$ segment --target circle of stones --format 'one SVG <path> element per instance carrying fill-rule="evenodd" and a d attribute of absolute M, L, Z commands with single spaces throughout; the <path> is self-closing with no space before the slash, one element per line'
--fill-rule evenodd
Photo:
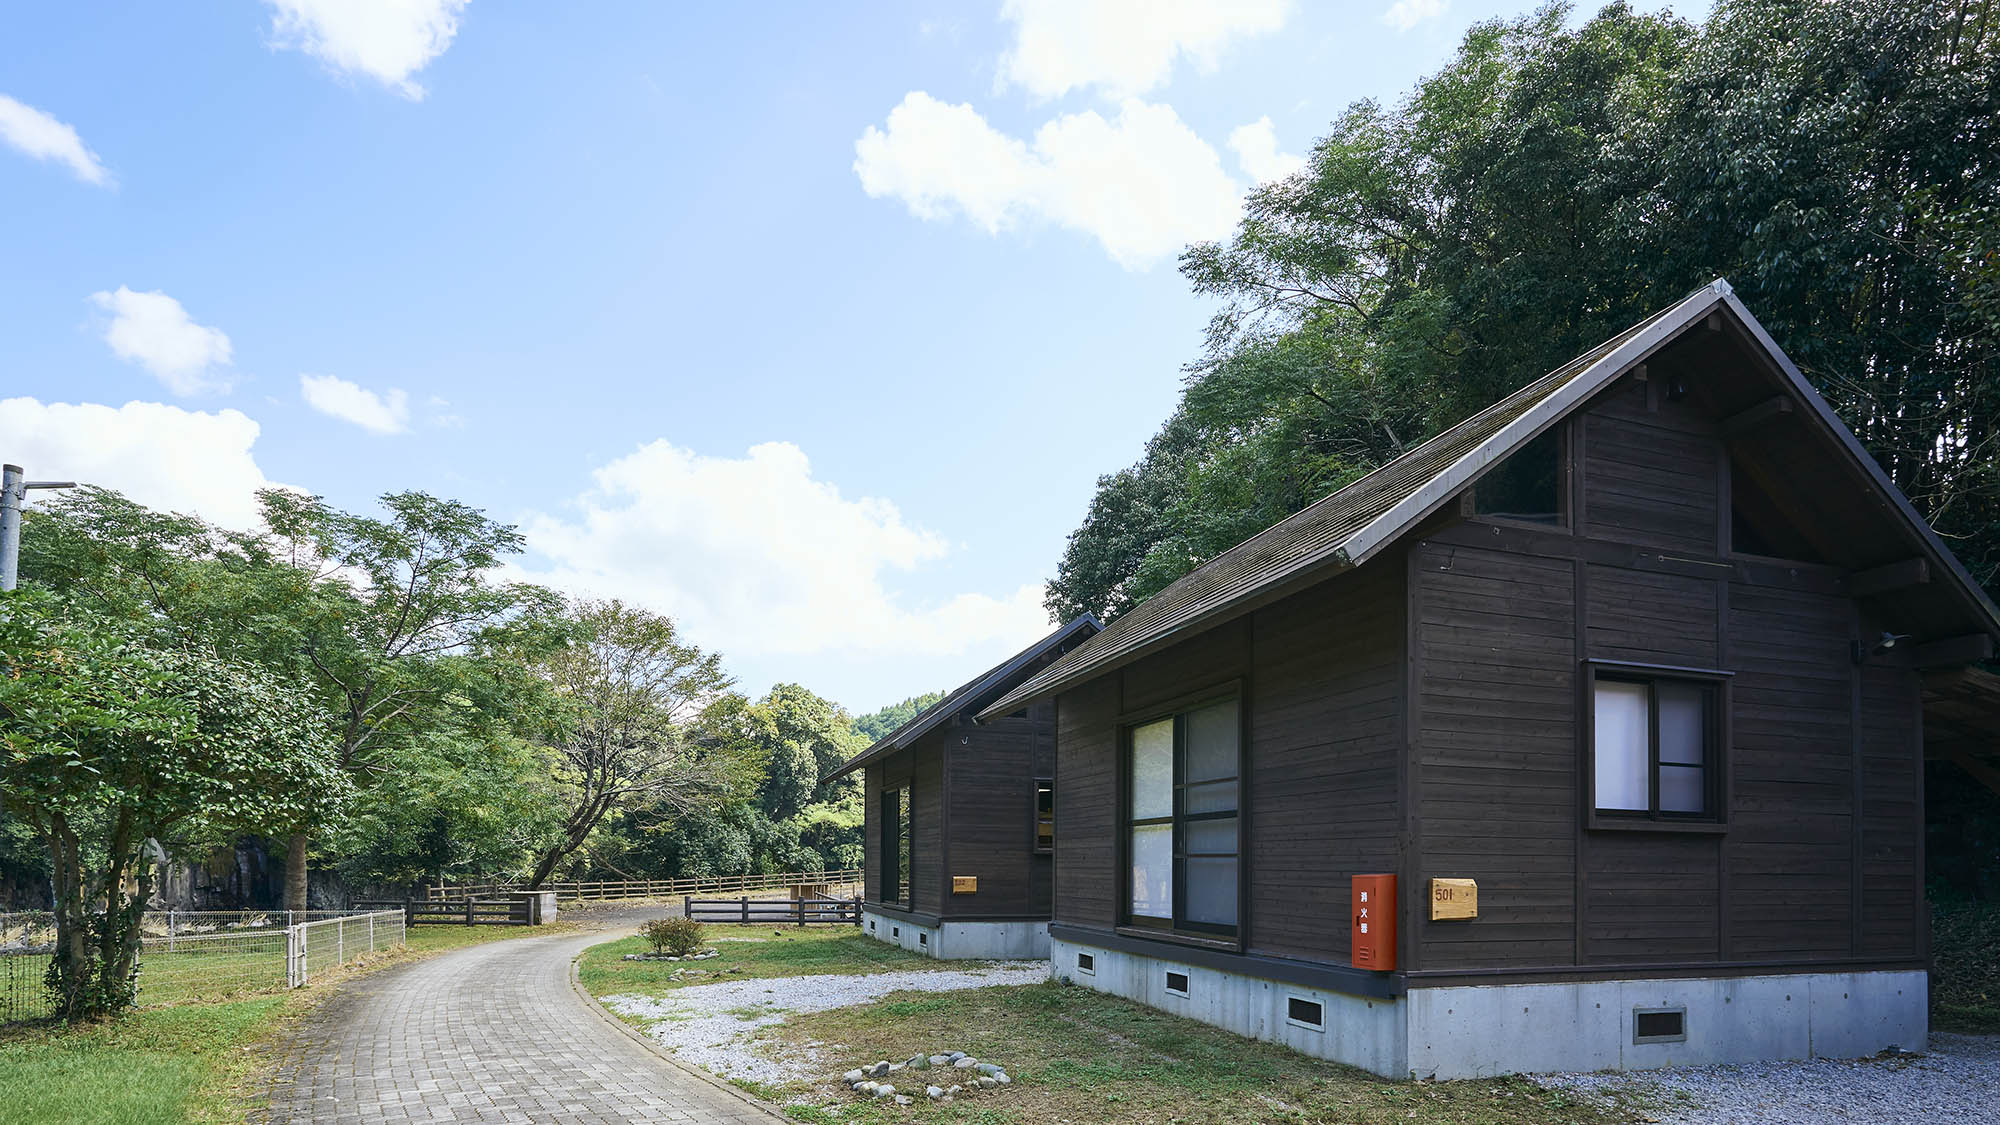
<path fill-rule="evenodd" d="M 908 1091 L 918 1088 L 912 1072 L 939 1071 L 935 1078 L 927 1074 L 922 1094 L 933 1102 L 948 1103 L 960 1095 L 992 1090 L 1012 1084 L 1012 1079 L 1001 1065 L 981 1061 L 959 1050 L 928 1055 L 920 1054 L 902 1062 L 879 1061 L 868 1067 L 854 1069 L 842 1074 L 842 1081 L 858 1094 L 873 1099 L 892 1099 L 899 1105 L 913 1105 L 915 1094 L 902 1092 L 890 1078 L 902 1074 Z"/>

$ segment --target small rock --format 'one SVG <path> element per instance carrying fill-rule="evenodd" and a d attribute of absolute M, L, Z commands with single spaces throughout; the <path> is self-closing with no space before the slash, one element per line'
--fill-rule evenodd
<path fill-rule="evenodd" d="M 896 1088 L 891 1084 L 884 1083 L 878 1086 L 872 1095 L 877 1098 L 887 1097 L 896 1094 Z"/>
<path fill-rule="evenodd" d="M 887 1061 L 879 1061 L 869 1070 L 870 1076 L 879 1077 L 888 1074 L 890 1065 Z"/>
<path fill-rule="evenodd" d="M 969 1069 L 978 1065 L 977 1060 L 973 1058 L 962 1056 L 953 1062 L 953 1066 L 958 1069 Z"/>
<path fill-rule="evenodd" d="M 992 1088 L 997 1086 L 998 1082 L 994 1078 L 987 1076 L 981 1076 L 977 1081 L 978 1086 L 982 1088 Z"/>
<path fill-rule="evenodd" d="M 934 1099 L 941 1098 L 944 1094 L 944 1090 L 938 1086 L 934 1085 L 926 1086 L 925 1092 L 927 1097 Z"/>
<path fill-rule="evenodd" d="M 905 1064 L 901 1063 L 891 1063 L 888 1068 L 888 1073 L 895 1073 L 905 1069 Z"/>
<path fill-rule="evenodd" d="M 855 1087 L 857 1091 L 865 1095 L 874 1095 L 878 1084 L 872 1081 L 863 1081 Z"/>
<path fill-rule="evenodd" d="M 992 1076 L 997 1084 L 1002 1085 L 1006 1085 L 1011 1084 L 1011 1078 L 1003 1071 Z"/>
<path fill-rule="evenodd" d="M 963 1087 L 954 1083 L 947 1091 L 947 1096 L 955 1095 L 961 1092 Z"/>
<path fill-rule="evenodd" d="M 929 1056 L 927 1061 L 934 1066 L 942 1066 L 951 1063 L 954 1059 L 951 1055 L 945 1054 L 935 1054 Z"/>
<path fill-rule="evenodd" d="M 864 1077 L 864 1072 L 859 1069 L 854 1069 L 847 1072 L 843 1075 L 843 1080 L 851 1085 L 862 1081 Z"/>
<path fill-rule="evenodd" d="M 948 1060 L 955 1063 L 958 1061 L 967 1057 L 965 1053 L 961 1051 L 953 1051 L 948 1053 Z"/>
<path fill-rule="evenodd" d="M 913 1101 L 912 1097 L 898 1093 L 895 1097 L 895 1102 L 899 1105 L 910 1105 Z"/>
<path fill-rule="evenodd" d="M 988 1076 L 999 1074 L 1002 1068 L 995 1064 L 981 1062 L 975 1065 L 980 1074 Z"/>
<path fill-rule="evenodd" d="M 930 1062 L 927 1056 L 919 1054 L 910 1058 L 904 1064 L 907 1068 L 918 1070 L 928 1069 Z"/>

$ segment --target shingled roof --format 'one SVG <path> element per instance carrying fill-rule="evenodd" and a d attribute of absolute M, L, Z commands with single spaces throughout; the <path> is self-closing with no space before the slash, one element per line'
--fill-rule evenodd
<path fill-rule="evenodd" d="M 1098 632 L 1103 627 L 1093 615 L 1085 614 L 1072 620 L 1032 645 L 950 692 L 835 770 L 824 781 L 835 780 L 909 745 L 956 714 L 978 704 L 1026 678 L 1026 672 L 1036 661 L 1050 653 L 1081 642 Z"/>
<path fill-rule="evenodd" d="M 1090 640 L 982 710 L 979 719 L 1009 713 L 1034 699 L 1058 693 L 1339 572 L 1359 566 L 1475 481 L 1485 470 L 1537 436 L 1627 370 L 1713 313 L 1732 315 L 1769 355 L 1793 394 L 1837 432 L 1847 448 L 1915 528 L 1976 608 L 1983 629 L 2000 634 L 2000 616 L 1982 591 L 1736 297 L 1726 281 L 1719 279 L 1610 339 L 1557 370 L 1390 461 L 1359 480 L 1218 555 L 1122 615 Z"/>

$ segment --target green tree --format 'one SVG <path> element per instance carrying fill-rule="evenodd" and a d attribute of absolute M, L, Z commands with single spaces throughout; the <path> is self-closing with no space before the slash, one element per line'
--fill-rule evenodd
<path fill-rule="evenodd" d="M 642 808 L 656 815 L 685 813 L 717 802 L 731 791 L 737 772 L 733 763 L 689 736 L 688 723 L 725 692 L 731 682 L 721 669 L 720 657 L 682 641 L 672 619 L 614 601 L 578 601 L 569 610 L 575 640 L 548 653 L 538 665 L 557 701 L 551 740 L 557 792 L 564 815 L 560 832 L 540 851 L 527 886 L 540 887 L 563 861 L 584 845 L 608 815 Z"/>
<path fill-rule="evenodd" d="M 0 795 L 49 850 L 58 942 L 48 978 L 62 1014 L 72 1020 L 114 1013 L 132 1004 L 142 914 L 152 894 L 157 841 L 258 831 L 322 818 L 346 796 L 346 784 L 327 750 L 325 712 L 259 666 L 161 645 L 134 623 L 61 604 L 47 593 L 32 590 L 0 595 L 0 740 L 6 751 L 0 770 Z"/>
<path fill-rule="evenodd" d="M 361 780 L 392 773 L 395 744 L 426 725 L 418 722 L 427 709 L 447 705 L 464 687 L 462 657 L 473 651 L 487 634 L 523 614 L 554 612 L 559 599 L 538 587 L 494 581 L 504 559 L 522 549 L 519 532 L 466 505 L 419 492 L 391 493 L 381 497 L 386 519 L 338 511 L 318 498 L 271 488 L 260 493 L 264 516 L 276 542 L 298 568 L 310 571 L 313 598 L 298 600 L 300 647 L 330 709 L 338 718 L 333 747 L 339 766 Z M 301 827 L 287 838 L 286 903 L 294 909 L 306 906 L 310 833 Z"/>
<path fill-rule="evenodd" d="M 1455 57 L 1392 108 L 1361 101 L 1337 118 L 1301 173 L 1252 192 L 1234 238 L 1188 249 L 1181 268 L 1196 290 L 1224 301 L 1178 407 L 1135 467 L 1104 478 L 1046 593 L 1054 619 L 1087 609 L 1111 618 L 1197 565 L 1717 276 L 1725 276 L 1984 582 L 2000 568 L 2000 458 L 1996 458 L 1995 214 L 2000 214 L 2000 35 L 1987 4 L 1964 1 L 1723 0 L 1702 25 L 1613 6 L 1571 29 L 1566 5 L 1471 28 Z"/>
<path fill-rule="evenodd" d="M 854 719 L 852 725 L 854 732 L 868 743 L 872 744 L 908 722 L 919 713 L 943 698 L 945 692 L 930 692 L 908 698 Z"/>

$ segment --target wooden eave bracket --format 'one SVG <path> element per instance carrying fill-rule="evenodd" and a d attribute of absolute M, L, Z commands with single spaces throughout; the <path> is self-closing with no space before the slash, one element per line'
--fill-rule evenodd
<path fill-rule="evenodd" d="M 1950 755 L 1947 760 L 1951 761 L 1994 792 L 2000 793 L 2000 771 L 1966 752 L 1958 752 Z"/>
<path fill-rule="evenodd" d="M 1991 659 L 1995 651 L 1993 637 L 1985 632 L 1941 639 L 1916 646 L 1911 653 L 1911 663 L 1918 669 L 1975 663 Z"/>
<path fill-rule="evenodd" d="M 1849 596 L 1862 597 L 1890 592 L 1928 583 L 1930 579 L 1929 561 L 1919 556 L 1848 574 L 1842 582 Z"/>
<path fill-rule="evenodd" d="M 1743 434 L 1774 419 L 1788 416 L 1793 413 L 1794 405 L 1790 396 L 1779 394 L 1745 409 L 1723 420 L 1720 427 L 1723 436 L 1732 438 Z"/>

